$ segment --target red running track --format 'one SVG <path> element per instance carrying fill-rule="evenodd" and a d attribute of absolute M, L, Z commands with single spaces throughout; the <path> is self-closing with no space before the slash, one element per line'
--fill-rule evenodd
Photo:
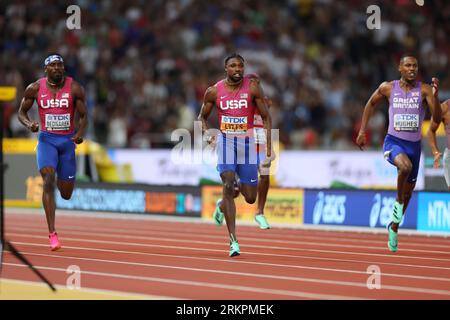
<path fill-rule="evenodd" d="M 223 300 L 246 299 L 426 299 L 450 299 L 450 238 L 399 235 L 399 251 L 395 254 L 387 251 L 387 234 L 278 228 L 263 231 L 254 226 L 236 226 L 241 249 L 241 256 L 228 258 L 229 248 L 225 226 L 220 227 L 207 223 L 153 219 L 124 219 L 122 215 L 103 217 L 93 216 L 57 215 L 57 228 L 63 249 L 55 253 L 49 250 L 44 214 L 6 214 L 6 237 L 21 252 L 54 284 L 65 285 L 68 275 L 66 271 L 70 265 L 80 266 L 82 287 L 181 299 Z M 33 281 L 40 281 L 37 277 L 11 254 L 5 252 L 2 278 Z M 369 289 L 368 284 L 376 285 L 372 272 L 379 272 L 380 289 Z"/>

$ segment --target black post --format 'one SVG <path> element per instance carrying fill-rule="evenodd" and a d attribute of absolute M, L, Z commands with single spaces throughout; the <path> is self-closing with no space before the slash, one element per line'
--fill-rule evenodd
<path fill-rule="evenodd" d="M 10 242 L 5 239 L 4 230 L 4 220 L 5 222 L 4 213 L 4 172 L 7 168 L 6 164 L 3 163 L 3 133 L 4 113 L 3 106 L 0 105 L 0 121 L 1 125 L 0 136 L 0 170 L 1 168 L 0 177 L 0 241 L 1 239 L 0 248 L 0 278 L 1 274 L 3 259 L 3 250 L 7 250 L 23 263 L 29 267 L 40 279 L 48 285 L 53 292 L 56 292 L 56 288 L 22 255 Z"/>
<path fill-rule="evenodd" d="M 6 166 L 3 162 L 3 140 L 4 122 L 3 117 L 4 119 L 4 114 L 3 105 L 0 105 L 0 121 L 1 125 L 0 136 L 0 171 L 1 169 L 0 176 L 0 233 L 0 277 L 1 275 L 2 266 L 3 258 L 3 251 L 5 246 L 4 227 L 4 171 L 6 170 Z M 2 104 L 1 100 L 0 104 Z"/>

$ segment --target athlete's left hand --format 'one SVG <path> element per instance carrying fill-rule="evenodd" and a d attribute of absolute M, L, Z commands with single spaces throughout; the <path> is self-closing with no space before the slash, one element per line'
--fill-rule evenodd
<path fill-rule="evenodd" d="M 361 150 L 363 150 L 363 148 L 366 144 L 367 143 L 366 138 L 365 132 L 360 130 L 356 139 L 356 144 L 358 145 Z"/>
<path fill-rule="evenodd" d="M 434 168 L 439 168 L 440 166 L 440 160 L 442 156 L 442 153 L 438 151 L 437 151 L 433 154 L 434 158 Z"/>
<path fill-rule="evenodd" d="M 267 157 L 265 159 L 261 161 L 261 166 L 264 168 L 269 168 L 271 164 L 272 161 L 276 159 L 276 156 L 274 152 L 272 150 L 270 157 L 265 156 Z"/>
<path fill-rule="evenodd" d="M 77 144 L 81 144 L 83 142 L 83 138 L 78 136 L 75 136 L 71 138 L 74 143 Z"/>
<path fill-rule="evenodd" d="M 439 79 L 434 77 L 432 79 L 432 85 L 431 83 L 433 95 L 436 97 L 438 96 L 439 86 Z"/>

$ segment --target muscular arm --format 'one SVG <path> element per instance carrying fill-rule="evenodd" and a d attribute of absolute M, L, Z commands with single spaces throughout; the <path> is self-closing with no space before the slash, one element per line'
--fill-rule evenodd
<path fill-rule="evenodd" d="M 211 113 L 215 104 L 216 99 L 217 95 L 217 91 L 216 87 L 212 86 L 207 89 L 204 95 L 203 103 L 200 112 L 198 116 L 198 120 L 202 122 L 202 133 L 203 133 L 208 129 L 207 120 Z"/>
<path fill-rule="evenodd" d="M 266 131 L 267 142 L 266 155 L 269 159 L 272 155 L 272 145 L 271 136 L 272 122 L 270 114 L 264 98 L 264 93 L 259 81 L 257 78 L 252 78 L 250 87 L 252 96 L 258 109 L 264 124 L 264 127 Z"/>
<path fill-rule="evenodd" d="M 422 94 L 425 98 L 428 105 L 430 109 L 433 121 L 437 123 L 440 123 L 442 118 L 442 110 L 441 110 L 436 90 L 433 90 L 432 86 L 431 86 L 427 84 L 422 84 Z"/>
<path fill-rule="evenodd" d="M 28 116 L 28 112 L 31 108 L 37 96 L 39 89 L 39 82 L 34 82 L 27 87 L 24 93 L 24 96 L 21 101 L 18 113 L 18 118 L 21 123 L 26 127 L 33 132 L 37 132 L 39 130 L 39 126 L 38 122 L 30 120 Z"/>
<path fill-rule="evenodd" d="M 439 126 L 439 123 L 435 122 L 433 118 L 431 118 L 429 127 L 426 136 L 429 144 L 431 148 L 434 159 L 434 167 L 439 167 L 440 163 L 440 158 L 442 154 L 439 150 L 436 139 L 436 132 Z M 448 107 L 446 103 L 442 103 L 440 107 L 441 107 L 442 113 L 442 121 L 444 121 L 449 115 L 448 111 Z"/>
<path fill-rule="evenodd" d="M 86 106 L 85 99 L 85 92 L 83 88 L 79 83 L 74 81 L 72 86 L 72 90 L 74 98 L 75 108 L 79 115 L 79 127 L 77 132 L 72 139 L 76 143 L 78 144 L 83 142 L 83 137 L 87 128 L 88 123 L 88 119 Z"/>
<path fill-rule="evenodd" d="M 359 131 L 358 136 L 356 141 L 358 145 L 363 146 L 366 144 L 365 132 L 370 118 L 375 108 L 384 97 L 389 98 L 390 93 L 391 89 L 391 82 L 383 82 L 374 92 L 366 104 L 362 116 L 361 127 Z"/>

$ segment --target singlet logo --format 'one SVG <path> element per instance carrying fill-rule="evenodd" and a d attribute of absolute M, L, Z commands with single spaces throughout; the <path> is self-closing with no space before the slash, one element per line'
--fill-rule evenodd
<path fill-rule="evenodd" d="M 419 126 L 419 115 L 415 114 L 395 114 L 394 117 L 394 129 L 397 131 L 411 131 L 413 132 L 418 130 Z"/>
<path fill-rule="evenodd" d="M 220 101 L 220 108 L 223 110 L 231 109 L 235 109 L 248 108 L 248 103 L 246 99 L 241 99 L 239 100 L 229 100 L 225 101 L 225 106 L 223 101 Z"/>
<path fill-rule="evenodd" d="M 67 99 L 52 99 L 42 100 L 41 98 L 40 103 L 40 104 L 43 109 L 54 108 L 69 108 L 69 100 Z"/>
<path fill-rule="evenodd" d="M 248 128 L 247 121 L 247 117 L 238 117 L 222 116 L 221 119 L 221 124 L 220 129 L 221 127 L 222 132 L 231 133 L 244 133 L 246 132 Z"/>
<path fill-rule="evenodd" d="M 420 105 L 419 97 L 404 98 L 398 97 L 393 97 L 393 108 L 400 108 L 415 109 L 419 109 L 419 103 Z"/>
<path fill-rule="evenodd" d="M 60 114 L 56 115 L 50 114 L 46 114 L 45 117 L 45 126 L 48 131 L 62 131 L 69 130 L 70 128 L 70 114 Z"/>

